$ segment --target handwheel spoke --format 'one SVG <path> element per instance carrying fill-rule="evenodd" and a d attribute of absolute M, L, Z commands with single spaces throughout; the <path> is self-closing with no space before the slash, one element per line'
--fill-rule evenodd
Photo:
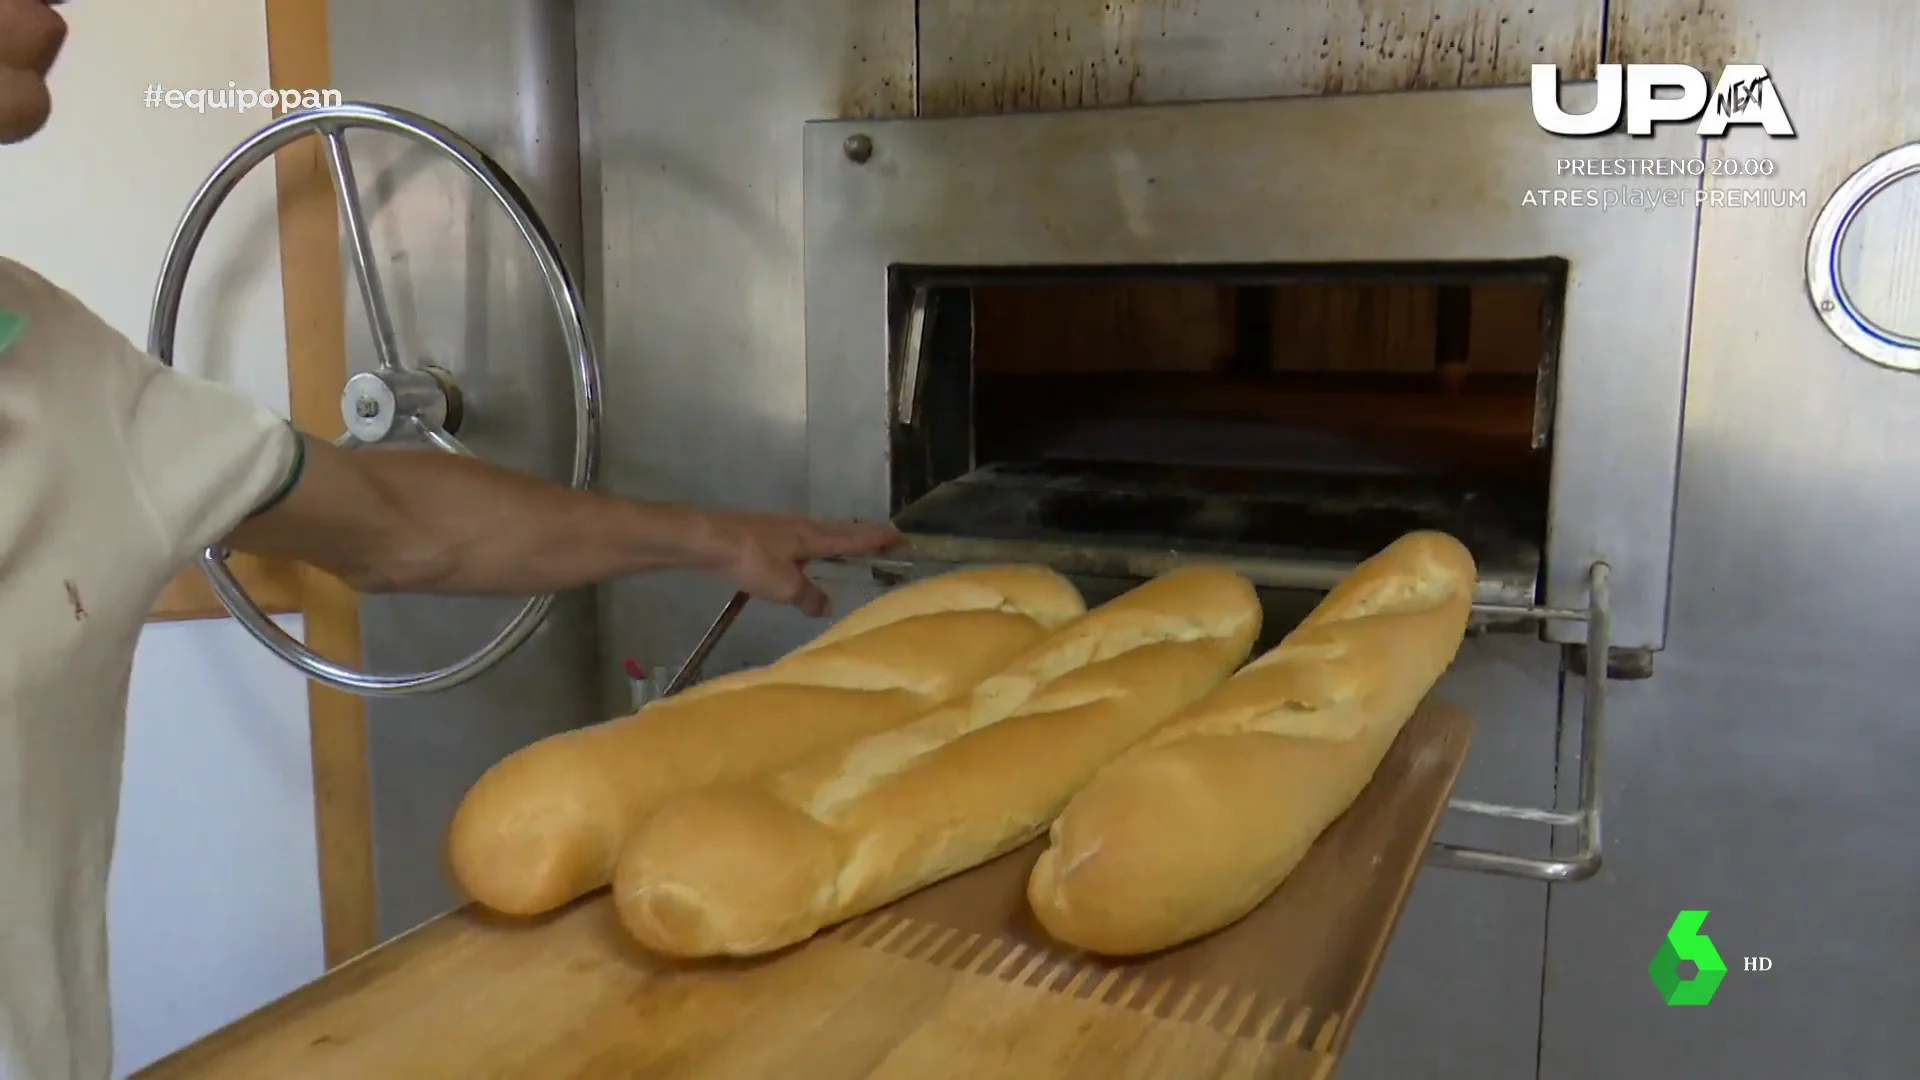
<path fill-rule="evenodd" d="M 458 440 L 439 426 L 416 417 L 411 422 L 418 436 L 441 450 L 454 454 L 471 457 L 476 456 Z"/>
<path fill-rule="evenodd" d="M 348 235 L 351 260 L 374 340 L 378 363 L 383 369 L 400 368 L 397 340 L 374 254 L 355 174 L 347 149 L 343 130 L 329 128 L 323 135 L 341 217 Z"/>

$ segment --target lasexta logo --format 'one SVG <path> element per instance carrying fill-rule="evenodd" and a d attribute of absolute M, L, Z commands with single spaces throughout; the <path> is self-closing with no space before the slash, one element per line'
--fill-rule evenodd
<path fill-rule="evenodd" d="M 1711 1001 L 1726 973 L 1727 969 L 1712 941 L 1699 931 L 1710 912 L 1703 910 L 1681 911 L 1672 924 L 1661 947 L 1648 968 L 1654 986 L 1667 1005 L 1706 1005 Z M 1679 969 L 1682 961 L 1690 961 L 1696 969 L 1692 978 L 1683 978 Z"/>

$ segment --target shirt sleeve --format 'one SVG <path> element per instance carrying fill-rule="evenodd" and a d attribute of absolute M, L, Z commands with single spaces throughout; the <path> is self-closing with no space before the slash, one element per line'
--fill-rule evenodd
<path fill-rule="evenodd" d="M 168 367 L 140 350 L 76 299 L 43 282 L 33 318 L 55 320 L 65 359 L 61 398 L 71 395 L 98 418 L 73 437 L 108 439 L 125 461 L 136 490 L 174 559 L 184 565 L 202 548 L 218 542 L 245 518 L 278 500 L 297 483 L 302 458 L 300 437 L 283 418 L 234 389 Z"/>
<path fill-rule="evenodd" d="M 240 522 L 280 501 L 297 483 L 304 458 L 300 436 L 287 422 L 235 390 L 165 366 L 137 351 L 128 361 L 137 367 L 123 431 L 135 474 L 177 557 L 184 560 L 227 536 Z"/>

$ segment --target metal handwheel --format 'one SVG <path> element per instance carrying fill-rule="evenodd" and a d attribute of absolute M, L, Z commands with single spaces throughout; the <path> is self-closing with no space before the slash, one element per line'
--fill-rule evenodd
<path fill-rule="evenodd" d="M 559 318 L 568 351 L 574 391 L 575 426 L 570 484 L 578 490 L 591 487 L 597 470 L 600 430 L 599 368 L 580 290 L 567 269 L 557 245 L 524 193 L 499 165 L 462 136 L 426 118 L 384 105 L 352 103 L 289 114 L 260 131 L 228 155 L 195 193 L 168 247 L 153 303 L 148 350 L 171 366 L 175 331 L 189 266 L 214 214 L 241 179 L 281 149 L 311 134 L 323 138 L 353 267 L 374 339 L 378 368 L 349 378 L 340 406 L 347 431 L 337 442 L 353 448 L 415 437 L 449 453 L 470 453 L 455 437 L 461 413 L 461 396 L 449 373 L 424 365 L 412 368 L 402 363 L 344 138 L 345 131 L 362 128 L 404 136 L 453 160 L 495 198 L 533 253 Z M 358 671 L 327 660 L 281 630 L 247 594 L 225 563 L 228 552 L 215 546 L 202 553 L 200 564 L 222 604 L 260 643 L 319 683 L 364 696 L 398 696 L 444 690 L 471 680 L 499 663 L 538 629 L 552 605 L 552 595 L 534 597 L 486 646 L 439 670 L 408 674 L 380 674 Z"/>

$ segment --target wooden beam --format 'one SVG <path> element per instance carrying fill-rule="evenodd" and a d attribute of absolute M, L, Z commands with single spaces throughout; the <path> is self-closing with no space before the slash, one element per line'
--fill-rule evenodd
<path fill-rule="evenodd" d="M 343 279 L 336 201 L 320 139 L 308 138 L 277 153 L 275 162 L 289 379 L 290 419 L 313 437 L 334 438 L 343 430 L 337 405 L 347 376 Z M 319 867 L 326 961 L 332 967 L 374 946 L 378 939 L 372 854 L 371 802 L 364 701 L 310 682 L 309 701 Z M 322 88 L 331 84 L 327 0 L 265 0 L 270 80 L 277 88 Z M 298 568 L 307 646 L 337 662 L 358 666 L 361 654 L 358 596 L 336 579 L 305 566 Z"/>

